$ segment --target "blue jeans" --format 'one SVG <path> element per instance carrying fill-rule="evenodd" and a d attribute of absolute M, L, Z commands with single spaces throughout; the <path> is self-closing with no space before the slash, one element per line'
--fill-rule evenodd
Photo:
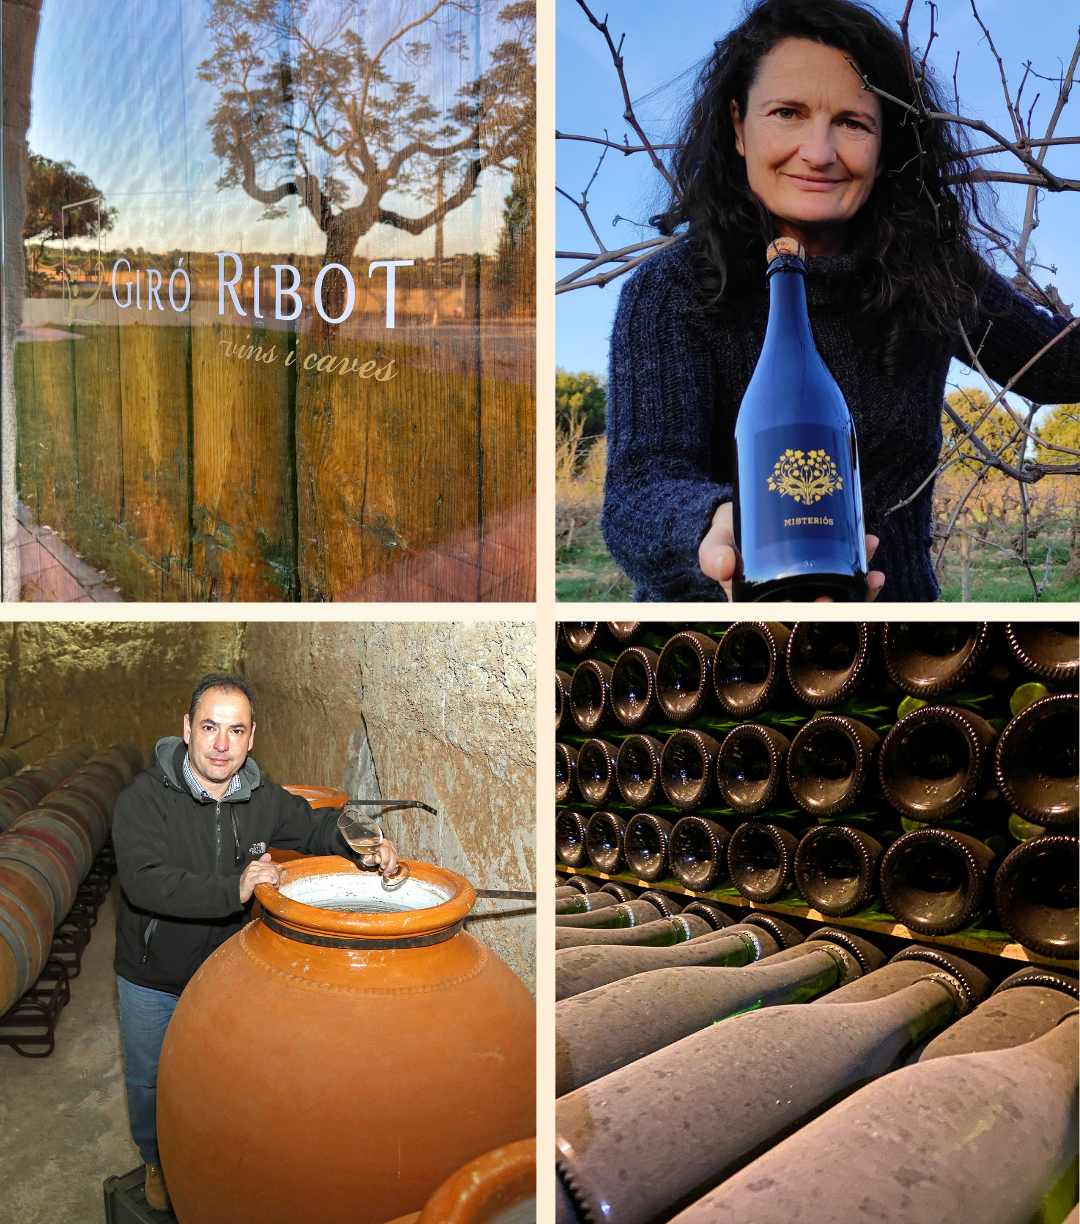
<path fill-rule="evenodd" d="M 121 1033 L 130 1130 L 144 1163 L 158 1165 L 160 1161 L 157 1144 L 156 1109 L 158 1064 L 165 1033 L 179 999 L 177 995 L 136 985 L 118 976 Z"/>

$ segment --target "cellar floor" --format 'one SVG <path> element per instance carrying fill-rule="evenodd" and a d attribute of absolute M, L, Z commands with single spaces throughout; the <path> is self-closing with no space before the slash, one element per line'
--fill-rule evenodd
<path fill-rule="evenodd" d="M 49 1058 L 26 1059 L 7 1046 L 0 1046 L 0 1224 L 102 1224 L 104 1213 L 102 1183 L 107 1176 L 126 1173 L 142 1163 L 129 1134 L 123 1077 L 116 982 L 112 966 L 117 885 L 114 879 L 84 954 L 81 973 L 71 984 L 71 1001 L 58 1018 L 55 1050 Z"/>

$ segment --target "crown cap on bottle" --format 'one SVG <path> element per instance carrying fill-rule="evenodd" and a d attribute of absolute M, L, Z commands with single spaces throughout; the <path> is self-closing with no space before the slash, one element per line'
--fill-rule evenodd
<path fill-rule="evenodd" d="M 805 263 L 805 251 L 803 247 L 796 239 L 788 237 L 778 237 L 769 243 L 767 250 L 767 262 L 770 264 L 782 255 L 793 256 Z"/>

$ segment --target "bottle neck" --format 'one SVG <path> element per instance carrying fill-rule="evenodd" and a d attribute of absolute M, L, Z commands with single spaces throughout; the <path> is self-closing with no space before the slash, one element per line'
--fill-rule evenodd
<path fill-rule="evenodd" d="M 765 347 L 778 343 L 788 345 L 792 335 L 796 335 L 804 347 L 814 348 L 806 304 L 805 275 L 800 266 L 789 265 L 773 272 L 769 277 L 770 307 L 765 342 Z"/>

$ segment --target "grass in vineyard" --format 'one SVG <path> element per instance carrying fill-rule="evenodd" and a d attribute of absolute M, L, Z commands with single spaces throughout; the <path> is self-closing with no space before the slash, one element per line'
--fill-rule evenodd
<path fill-rule="evenodd" d="M 633 584 L 609 555 L 598 528 L 603 500 L 603 477 L 606 460 L 606 441 L 601 437 L 587 450 L 572 439 L 560 441 L 557 467 L 556 596 L 562 602 L 616 602 L 633 600 Z M 970 548 L 971 600 L 993 602 L 1034 602 L 1033 587 L 1025 569 L 1014 559 L 987 544 L 973 543 Z M 1080 570 L 1070 559 L 1067 529 L 1052 552 L 1048 579 L 1043 589 L 1041 602 L 1080 602 Z M 951 540 L 940 581 L 942 602 L 962 602 L 962 566 L 958 539 Z M 1030 551 L 1036 582 L 1044 581 L 1046 544 L 1038 538 L 1031 542 Z M 1012 545 L 1007 531 L 994 529 L 988 538 L 1008 548 Z"/>

